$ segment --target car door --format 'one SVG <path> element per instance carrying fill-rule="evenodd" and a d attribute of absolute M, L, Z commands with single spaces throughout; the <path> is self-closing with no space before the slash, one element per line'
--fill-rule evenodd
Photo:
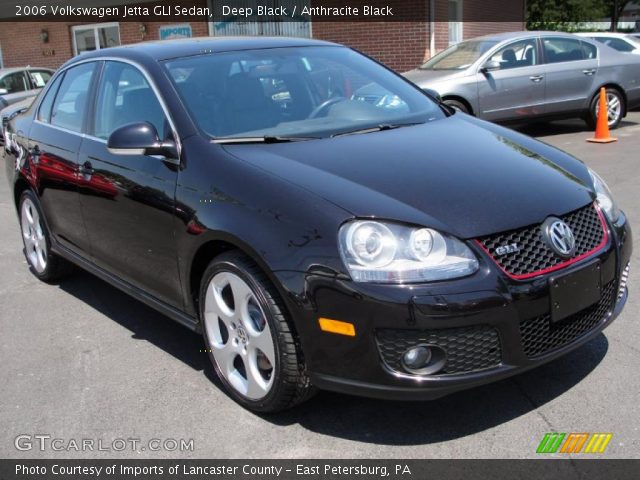
<path fill-rule="evenodd" d="M 480 116 L 485 119 L 493 121 L 522 118 L 544 114 L 544 107 L 545 89 L 547 82 L 542 69 L 537 38 L 533 37 L 512 42 L 499 48 L 489 56 L 488 60 L 477 75 Z M 499 65 L 496 69 L 487 69 L 488 62 L 494 62 L 494 66 Z"/>
<path fill-rule="evenodd" d="M 542 36 L 542 41 L 545 64 L 545 73 L 547 82 L 546 95 L 546 105 L 547 113 L 554 114 L 574 113 L 585 109 L 593 93 L 594 81 L 598 70 L 597 47 L 576 38 L 564 37 Z"/>
<path fill-rule="evenodd" d="M 175 190 L 177 179 L 177 167 L 161 158 L 139 154 L 113 154 L 107 147 L 107 139 L 114 130 L 126 124 L 146 121 L 154 125 L 161 138 L 170 138 L 173 134 L 163 107 L 149 80 L 137 66 L 119 61 L 106 61 L 104 65 L 97 91 L 90 133 L 83 142 L 79 160 L 84 180 L 80 189 L 80 203 L 90 242 L 94 262 L 100 267 L 141 288 L 163 301 L 178 307 L 182 307 L 174 235 Z"/>
<path fill-rule="evenodd" d="M 86 105 L 96 69 L 96 62 L 89 62 L 68 69 L 56 78 L 39 104 L 35 119 L 30 129 L 28 145 L 30 155 L 32 172 L 49 226 L 53 235 L 60 244 L 84 256 L 89 257 L 88 240 L 81 213 L 78 195 L 78 187 L 81 180 L 78 165 L 78 153 L 81 147 L 87 111 Z"/>

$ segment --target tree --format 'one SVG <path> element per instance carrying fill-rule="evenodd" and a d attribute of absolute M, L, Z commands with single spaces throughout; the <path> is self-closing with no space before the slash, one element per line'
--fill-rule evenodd
<path fill-rule="evenodd" d="M 603 0 L 604 5 L 611 19 L 610 29 L 613 33 L 617 31 L 618 20 L 625 8 L 630 2 L 630 0 Z"/>
<path fill-rule="evenodd" d="M 598 20 L 607 14 L 608 4 L 617 1 L 621 2 L 625 0 L 527 0 L 527 28 L 530 30 L 571 30 L 575 28 L 575 24 L 579 22 L 585 22 Z"/>

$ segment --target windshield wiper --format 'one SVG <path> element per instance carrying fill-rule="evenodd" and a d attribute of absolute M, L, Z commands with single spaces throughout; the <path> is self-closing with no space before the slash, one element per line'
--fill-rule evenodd
<path fill-rule="evenodd" d="M 319 137 L 284 136 L 276 136 L 264 135 L 266 136 L 250 137 L 221 137 L 213 139 L 213 143 L 228 144 L 253 143 L 282 143 L 304 141 L 321 138 Z"/>
<path fill-rule="evenodd" d="M 425 123 L 426 122 L 415 122 L 411 123 L 391 124 L 381 124 L 371 127 L 364 128 L 351 131 L 342 132 L 331 135 L 331 137 L 337 137 L 351 135 L 372 133 L 375 132 L 395 129 L 398 128 L 417 125 Z"/>

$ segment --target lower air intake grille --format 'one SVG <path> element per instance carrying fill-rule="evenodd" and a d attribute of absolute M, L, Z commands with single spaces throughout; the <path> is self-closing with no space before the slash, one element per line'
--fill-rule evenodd
<path fill-rule="evenodd" d="M 570 343 L 590 331 L 601 323 L 612 309 L 617 285 L 612 281 L 604 288 L 599 302 L 555 324 L 551 324 L 551 315 L 547 314 L 520 322 L 520 331 L 523 348 L 527 356 L 531 358 L 544 354 Z"/>
<path fill-rule="evenodd" d="M 498 332 L 492 327 L 485 325 L 479 326 L 433 330 L 412 330 L 382 329 L 378 330 L 376 335 L 379 351 L 384 361 L 392 370 L 404 372 L 401 360 L 403 355 L 407 349 L 422 344 L 438 346 L 446 352 L 446 362 L 442 370 L 438 374 L 453 374 L 466 373 L 491 368 L 499 365 L 501 361 L 501 352 Z"/>

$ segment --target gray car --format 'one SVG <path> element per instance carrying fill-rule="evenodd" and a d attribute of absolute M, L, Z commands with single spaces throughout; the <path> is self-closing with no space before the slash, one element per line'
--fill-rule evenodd
<path fill-rule="evenodd" d="M 29 97 L 35 97 L 46 84 L 54 73 L 53 69 L 34 67 L 18 67 L 10 68 L 0 69 L 0 109 Z"/>
<path fill-rule="evenodd" d="M 487 120 L 504 122 L 535 118 L 547 119 L 581 117 L 593 128 L 599 110 L 598 97 L 600 87 L 606 87 L 610 128 L 616 128 L 628 110 L 640 104 L 640 57 L 620 53 L 603 44 L 569 34 L 552 32 L 513 32 L 480 37 L 459 43 L 438 54 L 417 69 L 404 73 L 406 77 L 422 88 L 432 89 L 440 95 L 444 102 L 457 109 Z"/>

